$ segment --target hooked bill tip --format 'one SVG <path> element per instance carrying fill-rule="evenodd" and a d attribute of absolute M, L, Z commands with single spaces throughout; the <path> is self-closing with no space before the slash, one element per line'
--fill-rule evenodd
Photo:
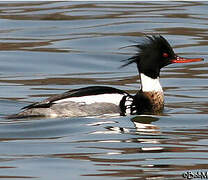
<path fill-rule="evenodd" d="M 205 59 L 201 58 L 185 58 L 177 56 L 176 57 L 176 58 L 170 61 L 173 63 L 183 63 L 196 62 L 202 61 Z"/>

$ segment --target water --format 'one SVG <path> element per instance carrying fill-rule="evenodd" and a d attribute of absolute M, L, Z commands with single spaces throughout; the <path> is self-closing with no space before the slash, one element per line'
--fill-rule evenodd
<path fill-rule="evenodd" d="M 195 172 L 199 171 L 206 172 L 208 168 L 208 132 L 208 87 L 207 83 L 208 71 L 207 64 L 208 50 L 208 10 L 208 2 L 150 2 L 0 2 L 0 57 L 1 61 L 0 72 L 0 141 L 0 179 L 28 179 L 32 178 L 44 180 L 93 179 L 183 179 L 182 174 L 188 171 Z M 120 69 L 121 61 L 131 56 L 134 51 L 128 48 L 124 49 L 119 48 L 141 41 L 144 34 L 162 34 L 167 38 L 179 55 L 190 57 L 203 57 L 206 61 L 196 63 L 171 65 L 163 69 L 161 73 L 161 80 L 164 90 L 166 104 L 164 114 L 160 116 L 139 116 L 96 118 L 68 118 L 46 119 L 8 120 L 3 117 L 9 114 L 18 112 L 20 108 L 32 102 L 39 101 L 51 95 L 61 93 L 69 89 L 84 87 L 88 85 L 107 85 L 126 90 L 131 93 L 136 93 L 139 87 L 139 82 L 135 65 Z"/>

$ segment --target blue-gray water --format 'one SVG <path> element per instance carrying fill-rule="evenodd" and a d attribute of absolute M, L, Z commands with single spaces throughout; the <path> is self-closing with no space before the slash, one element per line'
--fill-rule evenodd
<path fill-rule="evenodd" d="M 188 171 L 195 172 L 200 171 L 204 172 L 208 171 L 208 80 L 208 69 L 207 65 L 208 51 L 208 2 L 155 2 L 150 2 L 0 2 L 0 117 L 0 179 L 28 179 L 33 178 L 42 180 L 99 179 L 182 179 L 182 174 Z M 166 104 L 164 114 L 160 116 L 135 116 L 107 118 L 67 118 L 45 119 L 9 120 L 4 119 L 6 115 L 18 112 L 20 108 L 32 102 L 39 101 L 51 95 L 61 93 L 67 90 L 92 85 L 107 85 L 126 90 L 131 93 L 136 93 L 140 86 L 135 65 L 120 69 L 121 61 L 133 55 L 134 50 L 128 48 L 124 49 L 119 48 L 141 41 L 144 34 L 161 34 L 167 38 L 179 55 L 189 57 L 203 57 L 205 61 L 196 63 L 171 65 L 163 69 L 161 73 L 161 80 L 164 90 Z"/>

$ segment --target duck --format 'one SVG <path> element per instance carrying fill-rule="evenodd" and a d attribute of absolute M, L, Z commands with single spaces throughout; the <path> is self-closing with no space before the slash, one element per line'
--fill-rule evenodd
<path fill-rule="evenodd" d="M 185 58 L 177 55 L 167 40 L 161 35 L 146 35 L 143 42 L 133 45 L 137 50 L 133 56 L 125 60 L 123 65 L 121 67 L 127 66 L 131 64 L 136 64 L 138 71 L 141 84 L 140 88 L 135 95 L 129 94 L 128 92 L 113 87 L 105 86 L 92 86 L 75 89 L 56 95 L 50 97 L 42 101 L 34 103 L 22 108 L 20 112 L 16 114 L 10 115 L 7 117 L 8 119 L 19 118 L 42 117 L 56 118 L 57 117 L 85 117 L 117 114 L 120 116 L 150 114 L 159 114 L 163 112 L 164 108 L 164 93 L 160 81 L 160 73 L 161 69 L 168 65 L 175 63 L 186 63 L 202 61 L 204 58 Z"/>

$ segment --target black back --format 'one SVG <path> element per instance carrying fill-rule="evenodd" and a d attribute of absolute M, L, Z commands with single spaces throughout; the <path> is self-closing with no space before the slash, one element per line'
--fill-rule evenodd
<path fill-rule="evenodd" d="M 104 86 L 88 86 L 90 87 L 81 88 L 68 91 L 62 94 L 56 95 L 48 98 L 40 102 L 34 103 L 25 107 L 21 108 L 23 109 L 40 108 L 47 108 L 51 106 L 56 101 L 67 98 L 78 97 L 94 95 L 104 94 L 109 93 L 107 94 L 112 94 L 116 93 L 121 94 L 129 94 L 126 92 L 112 87 Z"/>

